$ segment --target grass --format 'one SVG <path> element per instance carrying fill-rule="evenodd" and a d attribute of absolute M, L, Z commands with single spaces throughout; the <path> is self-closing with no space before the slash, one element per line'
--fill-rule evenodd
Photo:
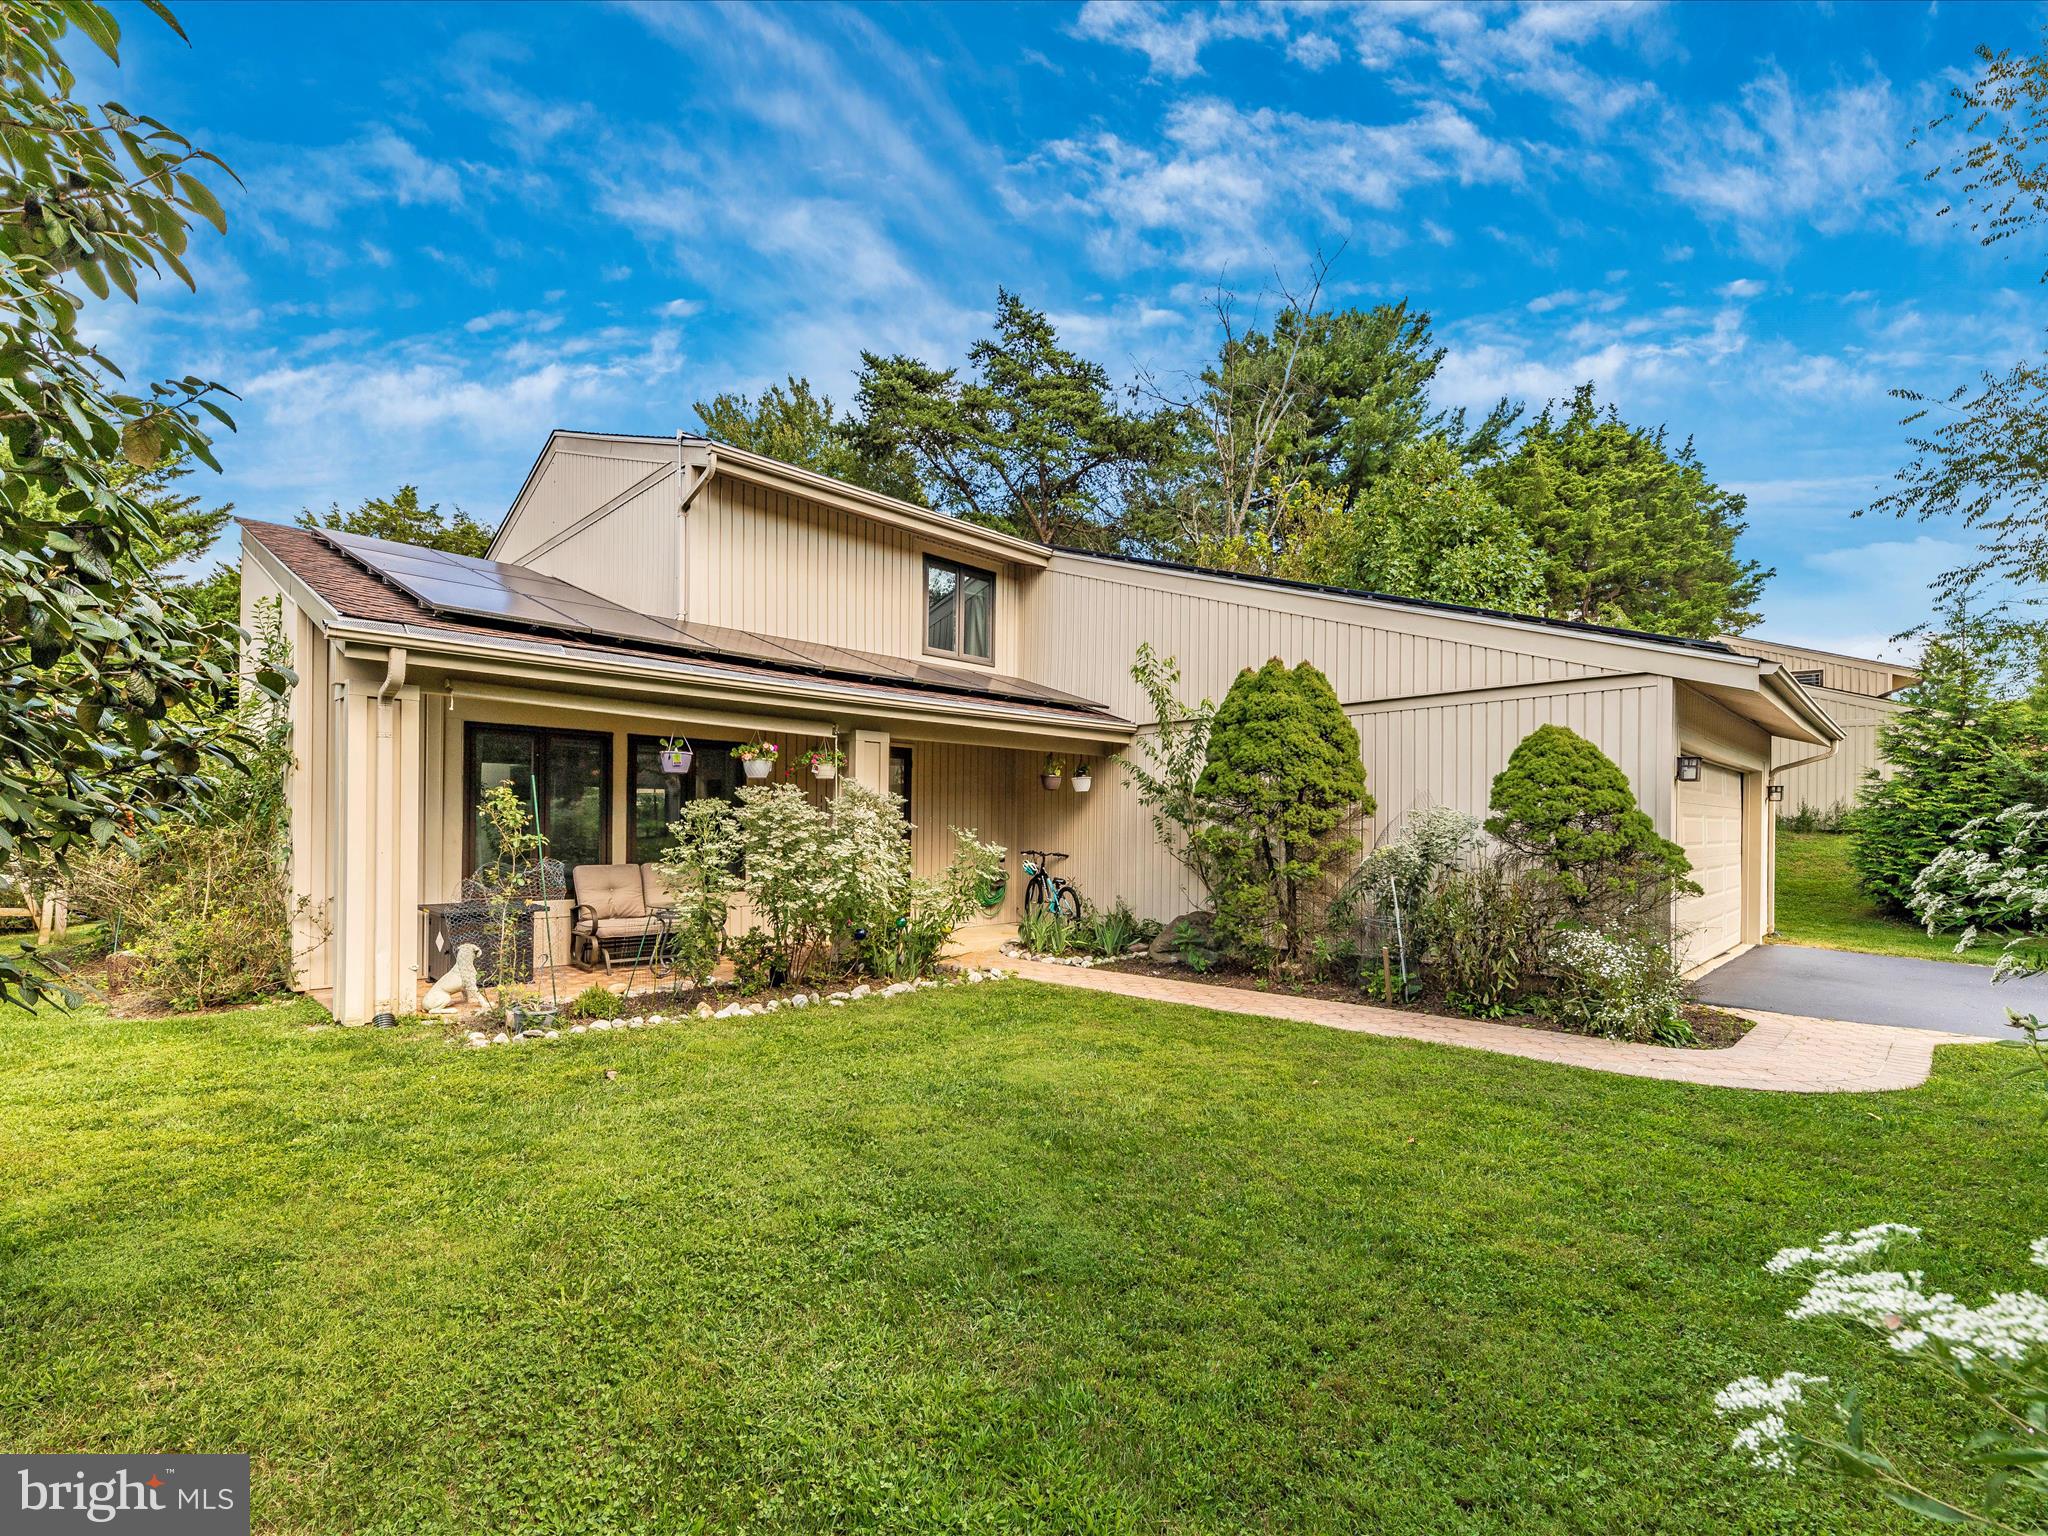
<path fill-rule="evenodd" d="M 1018 984 L 476 1053 L 419 1030 L 307 1029 L 317 1012 L 287 1004 L 182 1021 L 46 1015 L 0 1025 L 0 1152 L 12 1186 L 0 1224 L 0 1442 L 15 1451 L 241 1449 L 255 1453 L 255 1525 L 260 1532 L 1002 1531 L 1790 1532 L 1918 1529 L 1861 1493 L 1752 1473 L 1725 1449 L 1706 1402 L 1732 1376 L 1797 1366 L 1868 1386 L 1873 1431 L 1890 1444 L 1952 1444 L 1965 1422 L 1952 1402 L 1866 1337 L 1783 1320 L 1798 1287 L 1758 1269 L 1772 1250 L 1839 1226 L 1892 1218 L 1928 1228 L 1930 1281 L 1968 1296 L 2030 1284 L 2026 1242 L 2048 1228 L 2048 1182 L 2014 1175 L 2039 1158 L 2043 1090 L 2007 1048 L 1947 1049 L 1925 1088 L 1887 1096 L 1779 1096 L 1631 1080 L 1465 1051 Z"/>
<path fill-rule="evenodd" d="M 1854 834 L 1796 833 L 1779 831 L 1776 878 L 1776 938 L 1782 942 L 1841 950 L 1990 965 L 1998 958 L 1998 946 L 1989 943 L 1958 956 L 1954 951 L 1954 936 L 1932 937 L 1921 927 L 1878 910 L 1858 889 L 1850 861 Z"/>

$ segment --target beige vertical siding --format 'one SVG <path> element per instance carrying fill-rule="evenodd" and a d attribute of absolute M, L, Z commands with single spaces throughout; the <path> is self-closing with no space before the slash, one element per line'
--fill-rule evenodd
<path fill-rule="evenodd" d="M 1485 624 L 1420 610 L 1375 606 L 1339 598 L 1142 567 L 1061 556 L 1049 570 L 1028 576 L 1024 674 L 1104 704 L 1127 718 L 1141 718 L 1146 702 L 1128 673 L 1141 642 L 1181 664 L 1184 697 L 1220 699 L 1240 670 L 1277 656 L 1290 665 L 1305 660 L 1317 665 L 1346 703 L 1567 680 L 1646 667 L 1647 657 L 1563 632 Z"/>
<path fill-rule="evenodd" d="M 1740 652 L 1778 663 L 1794 671 L 1820 670 L 1822 676 L 1819 686 L 1829 690 L 1869 697 L 1887 695 L 1900 685 L 1902 675 L 1911 672 L 1911 668 L 1867 659 L 1781 645 L 1745 638 L 1732 638 L 1726 642 Z"/>
<path fill-rule="evenodd" d="M 1878 730 L 1906 707 L 1897 701 L 1823 689 L 1813 690 L 1818 701 L 1847 735 L 1832 757 L 1786 769 L 1775 777 L 1786 786 L 1785 798 L 1773 807 L 1779 816 L 1791 816 L 1804 804 L 1823 812 L 1854 805 L 1872 769 L 1888 777 L 1891 770 L 1878 749 Z M 1774 744 L 1773 765 L 1781 766 L 1814 755 L 1819 749 L 1804 743 L 1779 741 Z"/>
<path fill-rule="evenodd" d="M 283 629 L 298 680 L 289 702 L 294 760 L 287 774 L 287 807 L 293 830 L 291 884 L 294 906 L 294 949 L 297 985 L 311 990 L 331 985 L 332 950 L 328 916 L 333 896 L 328 837 L 332 756 L 327 735 L 330 650 L 317 622 L 280 586 L 262 560 L 248 559 L 242 563 L 240 623 L 254 633 L 259 623 L 259 605 L 279 603 Z"/>
<path fill-rule="evenodd" d="M 684 578 L 693 621 L 916 659 L 924 657 L 924 556 L 929 553 L 994 571 L 997 577 L 993 670 L 1021 673 L 1018 639 L 1019 588 L 1014 570 L 979 554 L 950 549 L 932 539 L 747 481 L 721 475 L 697 499 L 688 517 Z M 972 667 L 973 663 L 945 657 L 945 664 Z"/>

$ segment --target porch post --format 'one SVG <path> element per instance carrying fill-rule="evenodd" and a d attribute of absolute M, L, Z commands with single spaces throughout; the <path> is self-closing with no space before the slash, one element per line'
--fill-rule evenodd
<path fill-rule="evenodd" d="M 886 793 L 889 785 L 890 736 L 886 732 L 867 730 L 854 730 L 850 738 L 850 776 L 854 782 L 878 793 Z"/>

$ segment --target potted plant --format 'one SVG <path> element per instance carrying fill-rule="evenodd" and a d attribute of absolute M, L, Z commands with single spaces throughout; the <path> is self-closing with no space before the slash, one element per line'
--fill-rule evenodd
<path fill-rule="evenodd" d="M 1040 778 L 1042 786 L 1048 790 L 1056 790 L 1060 788 L 1066 772 L 1066 766 L 1063 760 L 1057 756 L 1048 755 L 1041 773 Z"/>
<path fill-rule="evenodd" d="M 688 774 L 694 759 L 694 752 L 686 738 L 666 738 L 659 744 L 658 757 L 660 771 L 665 774 L 676 775 Z"/>
<path fill-rule="evenodd" d="M 758 740 L 738 747 L 734 755 L 740 761 L 746 779 L 758 781 L 767 778 L 774 768 L 779 750 L 775 743 L 764 740 Z"/>
<path fill-rule="evenodd" d="M 1076 767 L 1072 776 L 1072 789 L 1078 793 L 1088 793 L 1092 787 L 1092 774 L 1090 764 L 1083 760 Z"/>
<path fill-rule="evenodd" d="M 805 753 L 801 760 L 813 777 L 822 781 L 829 781 L 835 779 L 839 767 L 843 766 L 844 756 L 835 745 L 824 749 L 813 749 Z"/>

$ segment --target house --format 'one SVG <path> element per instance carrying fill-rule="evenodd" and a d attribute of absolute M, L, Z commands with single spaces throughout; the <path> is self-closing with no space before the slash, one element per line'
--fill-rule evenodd
<path fill-rule="evenodd" d="M 478 787 L 503 778 L 531 786 L 552 853 L 570 863 L 640 861 L 656 854 L 681 796 L 729 792 L 734 744 L 764 736 L 793 752 L 837 740 L 856 780 L 907 797 L 920 869 L 943 863 L 956 825 L 1011 848 L 1010 920 L 1019 894 L 1016 850 L 1055 848 L 1081 891 L 1168 920 L 1198 904 L 1113 761 L 1153 726 L 1129 670 L 1141 641 L 1181 663 L 1187 696 L 1220 698 L 1240 669 L 1276 656 L 1322 669 L 1360 732 L 1380 836 L 1411 809 L 1436 802 L 1480 811 L 1512 747 L 1537 724 L 1556 721 L 1587 735 L 1624 768 L 1655 825 L 1687 847 L 1705 891 L 1680 911 L 1693 963 L 1756 940 L 1772 926 L 1772 820 L 1763 813 L 1774 751 L 1825 752 L 1843 733 L 1785 665 L 1710 641 L 1689 641 L 1048 548 L 703 439 L 557 431 L 549 437 L 482 563 L 256 522 L 242 527 L 245 623 L 261 601 L 279 600 L 301 681 L 291 703 L 297 764 L 290 787 L 294 887 L 309 903 L 302 982 L 349 1022 L 412 1000 L 423 966 L 422 903 L 451 900 L 476 859 Z M 1046 756 L 1096 765 L 1091 793 L 1039 785 Z M 688 776 L 660 773 L 659 740 L 680 734 L 697 750 Z"/>
<path fill-rule="evenodd" d="M 1809 648 L 1797 648 L 1755 639 L 1730 637 L 1727 642 L 1734 650 L 1785 666 L 1845 733 L 1836 750 L 1823 754 L 1800 743 L 1781 739 L 1774 746 L 1773 775 L 1785 788 L 1774 808 L 1779 817 L 1795 815 L 1803 807 L 1835 816 L 1855 805 L 1867 774 L 1874 770 L 1887 777 L 1890 770 L 1878 747 L 1878 729 L 1905 707 L 1892 695 L 1920 680 L 1918 670 L 1898 664 Z"/>

